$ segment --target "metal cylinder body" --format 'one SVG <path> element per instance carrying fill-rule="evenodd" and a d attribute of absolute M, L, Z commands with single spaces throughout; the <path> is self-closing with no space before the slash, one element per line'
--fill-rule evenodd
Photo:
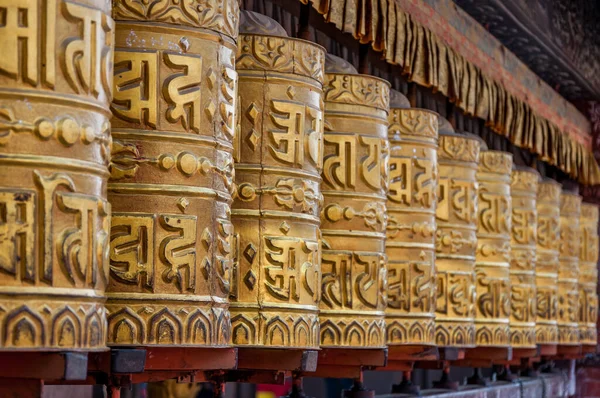
<path fill-rule="evenodd" d="M 536 282 L 535 270 L 536 260 L 536 245 L 537 215 L 536 200 L 540 176 L 534 169 L 519 169 L 512 170 L 511 177 L 511 194 L 512 204 L 511 237 L 510 272 L 511 294 L 510 301 L 511 305 L 510 320 L 510 343 L 513 348 L 536 348 L 535 316 Z"/>
<path fill-rule="evenodd" d="M 579 277 L 578 289 L 579 291 L 579 308 L 578 321 L 580 340 L 582 344 L 596 346 L 597 342 L 597 330 L 596 326 L 598 309 L 598 297 L 597 293 L 598 273 L 597 269 L 598 257 L 598 228 L 599 210 L 597 205 L 586 203 L 581 203 L 580 228 Z"/>
<path fill-rule="evenodd" d="M 386 333 L 388 345 L 401 344 L 416 344 L 435 345 L 435 250 L 437 179 L 437 159 L 438 119 L 437 114 L 426 110 L 416 109 L 396 109 L 390 109 L 388 135 L 390 142 L 390 181 L 387 202 L 388 223 L 387 228 L 386 253 L 388 262 L 387 283 Z"/>
<path fill-rule="evenodd" d="M 481 152 L 477 178 L 479 185 L 478 189 L 477 246 L 475 273 L 477 298 L 475 323 L 476 327 L 476 346 L 489 346 L 500 347 L 509 346 L 510 342 L 509 324 L 511 291 L 509 270 L 511 247 L 511 200 L 510 179 L 512 167 L 512 154 L 490 150 Z"/>
<path fill-rule="evenodd" d="M 536 206 L 537 210 L 536 259 L 536 268 L 535 272 L 536 284 L 536 340 L 537 344 L 553 345 L 558 343 L 558 328 L 557 324 L 558 304 L 558 270 L 559 266 L 558 255 L 560 236 L 559 224 L 560 212 L 560 199 L 561 185 L 550 179 L 545 179 L 538 185 Z"/>
<path fill-rule="evenodd" d="M 321 277 L 320 266 L 320 175 L 322 164 L 323 115 L 322 90 L 324 67 L 324 50 L 319 46 L 306 41 L 284 37 L 244 34 L 240 36 L 236 65 L 240 75 L 239 92 L 239 130 L 236 142 L 236 172 L 237 192 L 232 213 L 232 220 L 235 226 L 237 253 L 233 270 L 231 302 L 233 342 L 237 345 L 291 348 L 318 348 L 318 302 Z"/>
<path fill-rule="evenodd" d="M 323 176 L 322 188 L 324 202 L 321 218 L 323 241 L 322 268 L 323 273 L 322 292 L 320 307 L 321 336 L 320 341 L 322 347 L 385 347 L 386 263 L 385 259 L 386 199 L 388 184 L 389 159 L 388 124 L 389 98 L 389 82 L 370 76 L 346 74 L 325 74 L 325 118 Z"/>
<path fill-rule="evenodd" d="M 580 242 L 580 228 L 579 224 L 582 198 L 576 194 L 563 191 L 560 196 L 560 233 L 558 283 L 558 328 L 560 345 L 577 345 L 581 343 L 579 333 L 578 324 L 579 302 L 579 264 Z"/>
<path fill-rule="evenodd" d="M 480 142 L 472 137 L 459 135 L 453 134 L 440 134 L 439 140 L 438 159 L 439 177 L 436 214 L 437 229 L 436 234 L 436 290 L 435 335 L 436 344 L 441 346 L 462 347 L 472 347 L 475 343 L 475 289 L 474 272 L 476 248 L 477 192 L 478 185 L 476 175 L 478 168 L 480 149 Z"/>
<path fill-rule="evenodd" d="M 108 340 L 112 345 L 223 346 L 230 344 L 230 320 L 228 306 L 231 260 L 232 228 L 230 220 L 233 180 L 233 149 L 235 98 L 237 79 L 234 65 L 239 8 L 235 0 L 207 4 L 206 8 L 192 7 L 189 2 L 174 2 L 160 6 L 155 2 L 115 0 L 113 14 L 116 22 L 114 91 L 112 133 L 114 139 L 109 196 L 113 209 L 110 249 L 111 277 L 108 296 Z"/>
<path fill-rule="evenodd" d="M 104 305 L 108 273 L 108 251 L 110 220 L 110 207 L 106 197 L 110 151 L 110 111 L 114 24 L 110 16 L 110 2 L 48 0 L 43 2 L 31 1 L 4 1 L 0 9 L 0 47 L 2 54 L 0 65 L 0 271 L 0 322 L 2 326 L 1 350 L 98 350 L 106 347 L 106 313 Z"/>

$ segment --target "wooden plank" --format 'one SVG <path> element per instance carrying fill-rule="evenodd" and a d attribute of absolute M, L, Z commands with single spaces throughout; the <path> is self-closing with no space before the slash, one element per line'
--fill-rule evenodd
<path fill-rule="evenodd" d="M 43 398 L 43 390 L 44 384 L 42 380 L 36 379 L 26 379 L 20 378 L 8 379 L 0 378 L 0 397 L 7 398 L 11 397 L 20 398 Z"/>
<path fill-rule="evenodd" d="M 467 349 L 465 353 L 465 360 L 483 360 L 492 362 L 497 360 L 500 361 L 508 361 L 512 359 L 512 347 L 498 347 L 481 346 L 473 348 Z"/>
<path fill-rule="evenodd" d="M 268 348 L 238 347 L 238 369 L 263 370 L 295 371 L 304 372 L 308 372 L 315 371 L 317 367 L 318 352 L 313 350 L 274 349 Z"/>
<path fill-rule="evenodd" d="M 540 347 L 535 346 L 537 347 L 533 348 L 513 348 L 512 356 L 513 360 L 524 358 L 528 358 L 541 356 L 540 355 Z"/>
<path fill-rule="evenodd" d="M 540 355 L 543 356 L 553 356 L 557 354 L 557 345 L 551 344 L 541 344 L 537 346 L 540 348 Z"/>
<path fill-rule="evenodd" d="M 145 367 L 145 371 L 180 370 L 189 370 L 191 371 L 204 370 L 235 369 L 237 362 L 237 348 L 212 348 L 166 347 L 147 347 Z"/>
<path fill-rule="evenodd" d="M 388 347 L 388 360 L 405 361 L 434 361 L 439 359 L 439 352 L 437 346 L 413 345 L 397 345 Z"/>
<path fill-rule="evenodd" d="M 319 351 L 318 360 L 318 367 L 322 365 L 338 365 L 359 366 L 372 367 L 385 366 L 388 356 L 388 349 L 357 349 L 335 348 L 325 348 Z"/>
<path fill-rule="evenodd" d="M 65 353 L 55 352 L 5 352 L 0 354 L 0 378 L 7 378 L 31 379 L 46 380 L 85 380 L 87 376 L 88 357 L 86 353 L 72 352 Z"/>

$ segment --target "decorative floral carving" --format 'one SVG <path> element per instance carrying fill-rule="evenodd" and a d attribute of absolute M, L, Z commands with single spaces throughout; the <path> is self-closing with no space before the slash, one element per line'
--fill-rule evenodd
<path fill-rule="evenodd" d="M 233 38 L 237 38 L 239 19 L 239 6 L 237 0 L 113 0 L 113 16 L 115 20 L 137 20 L 170 23 L 214 30 L 225 34 Z"/>
<path fill-rule="evenodd" d="M 456 160 L 470 162 L 479 162 L 480 145 L 479 141 L 471 137 L 455 135 L 441 135 L 439 141 L 439 145 L 438 158 L 443 159 Z"/>
<path fill-rule="evenodd" d="M 316 44 L 301 40 L 284 37 L 252 35 L 240 34 L 236 66 L 236 70 L 253 69 L 275 71 L 281 73 L 293 73 L 312 78 L 322 83 L 324 74 L 324 49 Z"/>
<path fill-rule="evenodd" d="M 490 172 L 499 174 L 510 175 L 512 167 L 512 155 L 508 153 L 504 152 L 494 151 L 483 151 L 480 153 L 479 172 Z"/>
<path fill-rule="evenodd" d="M 390 109 L 389 121 L 390 123 L 388 130 L 391 139 L 399 139 L 403 136 L 414 136 L 434 138 L 438 138 L 438 115 L 430 111 L 418 109 Z"/>
<path fill-rule="evenodd" d="M 325 93 L 324 101 L 369 106 L 389 111 L 389 97 L 390 85 L 387 81 L 371 76 L 358 75 L 326 74 L 324 89 Z"/>

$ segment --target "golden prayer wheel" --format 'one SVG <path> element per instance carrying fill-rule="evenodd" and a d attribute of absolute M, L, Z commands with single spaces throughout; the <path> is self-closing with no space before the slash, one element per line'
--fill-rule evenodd
<path fill-rule="evenodd" d="M 436 282 L 435 333 L 436 344 L 440 346 L 463 347 L 472 347 L 475 343 L 475 289 L 474 272 L 477 243 L 476 235 L 477 205 L 477 185 L 476 175 L 478 168 L 481 143 L 477 138 L 448 132 L 440 133 L 439 140 L 438 159 L 439 177 L 436 216 L 436 258 L 435 262 Z"/>
<path fill-rule="evenodd" d="M 243 33 L 251 27 L 260 28 L 251 22 L 267 18 L 244 12 L 246 19 L 240 37 L 236 65 L 239 75 L 239 129 L 235 144 L 237 194 L 233 206 L 232 215 L 236 236 L 236 254 L 232 277 L 231 304 L 233 343 L 237 345 L 291 348 L 318 348 L 318 304 L 321 280 L 320 261 L 320 174 L 322 166 L 323 94 L 324 48 L 309 42 L 281 36 L 268 35 L 275 22 L 268 24 L 256 34 Z"/>
<path fill-rule="evenodd" d="M 109 196 L 113 209 L 110 248 L 110 283 L 108 291 L 108 340 L 111 345 L 129 345 L 225 346 L 230 344 L 230 320 L 228 306 L 231 261 L 232 229 L 230 215 L 233 187 L 233 145 L 237 82 L 235 67 L 236 38 L 238 27 L 238 2 L 233 0 L 207 4 L 205 8 L 189 6 L 188 2 L 173 2 L 160 7 L 155 3 L 115 0 L 113 14 L 116 21 L 114 90 L 112 132 L 114 138 Z"/>
<path fill-rule="evenodd" d="M 560 202 L 561 185 L 553 180 L 547 178 L 538 184 L 537 201 L 536 267 L 535 271 L 536 285 L 536 344 L 553 345 L 558 344 L 558 328 L 557 324 L 558 304 L 558 270 L 559 266 L 558 253 L 560 234 L 559 226 L 560 210 L 559 206 Z"/>
<path fill-rule="evenodd" d="M 25 1 L 3 1 L 1 6 L 0 45 L 2 52 L 0 63 L 0 271 L 0 320 L 2 327 L 0 350 L 97 350 L 106 348 L 105 288 L 107 284 L 110 207 L 106 197 L 111 140 L 109 119 L 110 111 L 114 22 L 110 18 L 110 2 L 48 0 L 43 2 Z"/>
<path fill-rule="evenodd" d="M 350 73 L 327 73 L 325 77 L 325 121 L 322 193 L 325 198 L 320 220 L 323 239 L 322 270 L 322 295 L 320 307 L 321 347 L 335 347 L 380 348 L 385 346 L 386 267 L 385 254 L 386 222 L 386 198 L 388 186 L 389 157 L 388 126 L 389 98 L 389 83 L 378 78 Z M 330 56 L 325 70 L 336 70 L 336 61 Z"/>
<path fill-rule="evenodd" d="M 477 177 L 479 185 L 478 192 L 477 229 L 477 248 L 475 272 L 477 298 L 475 323 L 476 327 L 476 346 L 485 346 L 504 347 L 510 345 L 509 320 L 511 312 L 510 303 L 511 299 L 510 276 L 509 272 L 511 248 L 511 185 L 512 155 L 505 152 L 487 150 L 481 152 Z"/>
<path fill-rule="evenodd" d="M 578 325 L 579 301 L 579 278 L 580 228 L 579 224 L 582 198 L 576 194 L 563 191 L 560 196 L 560 233 L 558 283 L 558 328 L 560 345 L 580 345 L 580 339 Z"/>
<path fill-rule="evenodd" d="M 510 318 L 510 343 L 513 348 L 536 348 L 536 325 L 535 321 L 536 309 L 535 301 L 536 295 L 536 277 L 535 273 L 536 257 L 536 241 L 537 217 L 536 200 L 540 176 L 538 172 L 533 169 L 525 168 L 517 168 L 512 171 L 511 178 L 511 187 L 512 209 L 511 232 L 510 275 L 511 292 L 510 301 L 511 305 Z"/>
<path fill-rule="evenodd" d="M 583 345 L 597 345 L 597 334 L 596 325 L 598 309 L 598 300 L 597 291 L 598 273 L 597 269 L 598 257 L 598 228 L 599 210 L 597 205 L 586 203 L 582 203 L 581 207 L 580 224 L 580 240 L 579 265 L 579 314 L 578 321 L 580 340 Z"/>
<path fill-rule="evenodd" d="M 387 286 L 386 332 L 388 344 L 417 344 L 435 345 L 435 251 L 437 176 L 438 115 L 430 111 L 419 109 L 406 109 L 403 103 L 393 98 L 390 106 L 388 136 L 390 143 L 390 175 L 389 192 L 387 198 L 387 211 L 388 217 L 386 251 L 388 261 Z M 395 92 L 395 97 L 402 94 Z"/>

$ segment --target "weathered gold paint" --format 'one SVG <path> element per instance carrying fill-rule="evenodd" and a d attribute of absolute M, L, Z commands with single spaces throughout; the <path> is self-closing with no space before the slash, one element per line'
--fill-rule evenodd
<path fill-rule="evenodd" d="M 463 347 L 472 347 L 475 343 L 475 292 L 474 269 L 477 244 L 476 233 L 478 183 L 476 179 L 480 153 L 480 141 L 473 137 L 449 133 L 440 135 L 439 140 L 438 159 L 439 179 L 436 215 L 437 228 L 436 233 L 436 293 L 435 336 L 436 344 L 440 346 Z"/>
<path fill-rule="evenodd" d="M 579 276 L 580 228 L 579 224 L 581 209 L 581 196 L 563 191 L 560 196 L 560 236 L 558 280 L 558 319 L 559 345 L 580 345 L 580 339 L 578 325 L 579 301 Z"/>
<path fill-rule="evenodd" d="M 322 347 L 385 347 L 386 268 L 385 251 L 386 217 L 386 198 L 388 187 L 389 156 L 388 127 L 389 95 L 389 83 L 371 76 L 352 74 L 329 74 L 325 75 L 325 121 L 322 193 L 325 199 L 321 215 L 323 242 L 322 269 L 323 275 L 320 320 L 321 324 L 320 341 Z"/>
<path fill-rule="evenodd" d="M 0 0 L 0 53 L 0 217 L 0 322 L 2 329 L 0 350 L 96 350 L 106 348 L 105 290 L 108 276 L 108 239 L 110 220 L 110 207 L 106 197 L 111 140 L 109 119 L 110 111 L 114 24 L 110 16 L 110 3 L 85 0 L 10 1 Z"/>
<path fill-rule="evenodd" d="M 489 346 L 502 347 L 510 345 L 509 325 L 511 292 L 509 270 L 511 247 L 511 218 L 512 214 L 510 180 L 512 165 L 512 154 L 489 150 L 481 152 L 477 176 L 478 184 L 477 239 L 477 248 L 475 274 L 477 299 L 476 304 L 476 346 Z"/>
<path fill-rule="evenodd" d="M 536 284 L 536 344 L 558 344 L 558 328 L 557 324 L 558 308 L 558 270 L 559 266 L 558 253 L 560 238 L 559 222 L 560 216 L 560 199 L 561 185 L 550 179 L 545 179 L 538 185 L 536 206 L 537 210 L 536 259 L 536 268 L 535 272 Z"/>
<path fill-rule="evenodd" d="M 112 132 L 114 140 L 109 195 L 113 208 L 110 250 L 111 276 L 108 294 L 108 340 L 111 345 L 129 345 L 226 346 L 230 344 L 230 318 L 228 309 L 233 231 L 230 216 L 233 187 L 233 145 L 237 82 L 235 59 L 239 4 L 234 0 L 208 0 L 200 7 L 184 1 L 178 2 L 115 0 L 113 12 L 116 22 L 114 91 Z"/>
<path fill-rule="evenodd" d="M 318 348 L 318 302 L 321 282 L 319 213 L 321 200 L 320 179 L 322 164 L 323 124 L 323 95 L 324 49 L 310 42 L 285 37 L 242 33 L 240 37 L 236 65 L 240 77 L 239 88 L 239 129 L 235 144 L 237 192 L 232 212 L 236 238 L 236 256 L 234 264 L 231 298 L 233 341 L 235 345 L 292 348 Z"/>
<path fill-rule="evenodd" d="M 597 284 L 598 280 L 598 273 L 597 269 L 598 257 L 598 228 L 599 210 L 597 205 L 586 203 L 582 203 L 581 207 L 580 224 L 579 278 L 579 308 L 578 321 L 580 340 L 583 345 L 597 345 L 597 332 L 596 327 L 598 308 Z"/>
<path fill-rule="evenodd" d="M 536 348 L 536 325 L 535 321 L 536 311 L 536 278 L 535 274 L 536 264 L 536 243 L 537 217 L 536 200 L 540 176 L 534 169 L 518 168 L 511 172 L 511 187 L 512 209 L 511 232 L 510 277 L 511 288 L 510 337 L 510 343 L 513 348 Z"/>
<path fill-rule="evenodd" d="M 401 344 L 418 344 L 435 345 L 435 248 L 437 188 L 437 161 L 438 115 L 427 110 L 390 108 L 388 136 L 390 143 L 390 181 L 387 199 L 387 213 L 388 217 L 386 251 L 388 261 L 387 286 L 386 332 L 388 345 Z"/>

